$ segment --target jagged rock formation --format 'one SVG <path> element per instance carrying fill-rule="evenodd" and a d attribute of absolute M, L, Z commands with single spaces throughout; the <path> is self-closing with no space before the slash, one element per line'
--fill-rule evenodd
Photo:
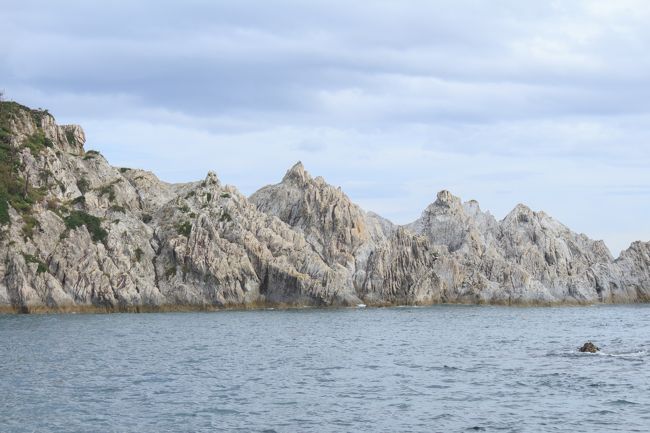
<path fill-rule="evenodd" d="M 647 299 L 648 244 L 636 243 L 615 262 L 603 241 L 594 241 L 581 234 L 577 234 L 542 212 L 535 212 L 520 203 L 500 222 L 486 212 L 482 212 L 475 201 L 464 203 L 446 191 L 442 191 L 435 202 L 426 209 L 418 220 L 408 226 L 413 232 L 427 236 L 432 244 L 445 249 L 445 256 L 459 264 L 461 281 L 456 281 L 453 285 L 467 288 L 476 299 L 489 302 L 518 303 L 623 301 L 627 302 Z"/>
<path fill-rule="evenodd" d="M 56 127 L 50 115 L 11 103 L 2 103 L 2 152 L 4 175 L 0 200 L 6 213 L 0 240 L 1 262 L 0 307 L 25 311 L 105 308 L 109 310 L 197 308 L 274 303 L 325 305 L 361 302 L 347 291 L 347 274 L 325 262 L 309 245 L 302 235 L 277 219 L 259 211 L 233 187 L 223 186 L 212 172 L 201 182 L 171 185 L 159 181 L 153 174 L 137 170 L 113 168 L 98 152 L 83 152 L 83 135 L 79 127 Z M 30 139 L 38 144 L 25 145 Z"/>
<path fill-rule="evenodd" d="M 14 311 L 119 310 L 154 310 L 240 306 L 286 305 L 425 304 L 441 302 L 537 303 L 616 302 L 646 301 L 650 299 L 650 243 L 637 242 L 614 261 L 604 244 L 574 233 L 551 218 L 520 205 L 501 222 L 481 211 L 476 202 L 464 203 L 444 190 L 415 223 L 401 227 L 356 206 L 340 189 L 327 184 L 322 178 L 312 178 L 300 163 L 291 168 L 279 184 L 265 187 L 247 199 L 232 186 L 222 185 L 213 172 L 202 181 L 184 184 L 166 184 L 143 170 L 112 167 L 98 152 L 84 150 L 85 135 L 79 126 L 58 126 L 47 112 L 30 109 L 9 101 L 0 103 L 0 310 Z"/>
<path fill-rule="evenodd" d="M 402 228 L 395 227 L 392 223 L 374 214 L 366 213 L 350 200 L 341 190 L 328 184 L 321 177 L 313 178 L 304 170 L 302 163 L 298 163 L 287 172 L 280 184 L 265 187 L 251 196 L 250 200 L 260 211 L 275 216 L 305 236 L 311 247 L 321 255 L 325 261 L 344 268 L 350 277 L 347 284 L 354 295 L 368 303 L 406 303 L 433 302 L 439 300 L 440 282 L 433 269 L 437 256 L 425 239 L 421 238 Z"/>

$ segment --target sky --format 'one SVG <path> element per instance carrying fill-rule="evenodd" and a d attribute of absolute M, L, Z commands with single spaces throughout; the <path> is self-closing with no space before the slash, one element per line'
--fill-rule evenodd
<path fill-rule="evenodd" d="M 267 184 L 276 183 L 298 159 L 311 174 L 342 188 L 353 201 L 400 224 L 414 221 L 443 188 L 466 200 L 474 199 L 500 220 L 519 202 L 543 210 L 574 230 L 605 241 L 615 256 L 635 240 L 650 241 L 650 3 L 644 0 L 568 1 L 507 0 L 393 1 L 160 1 L 61 1 L 0 0 L 0 88 L 8 99 L 49 110 L 60 123 L 82 124 L 87 136 L 86 148 L 100 150 L 113 165 L 148 169 L 167 182 L 199 180 L 210 170 L 248 195 Z"/>

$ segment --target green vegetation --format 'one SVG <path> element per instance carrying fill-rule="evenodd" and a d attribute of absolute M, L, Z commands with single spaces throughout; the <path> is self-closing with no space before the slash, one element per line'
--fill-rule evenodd
<path fill-rule="evenodd" d="M 231 222 L 232 220 L 232 218 L 228 212 L 224 211 L 223 212 L 220 218 L 221 223 L 222 222 Z"/>
<path fill-rule="evenodd" d="M 29 108 L 13 101 L 0 101 L 0 114 L 3 118 L 8 120 L 9 117 L 14 117 L 18 115 L 21 111 L 28 113 L 34 117 L 38 117 L 37 121 L 41 118 L 43 113 L 36 110 L 32 110 Z M 36 115 L 40 112 L 40 116 Z"/>
<path fill-rule="evenodd" d="M 56 198 L 54 199 L 49 199 L 48 202 L 47 208 L 53 212 L 62 219 L 63 219 L 65 215 L 69 214 L 70 211 L 67 205 L 61 204 Z"/>
<path fill-rule="evenodd" d="M 40 128 L 40 120 L 43 116 L 43 112 L 32 110 L 14 102 L 0 102 L 0 225 L 10 224 L 9 205 L 22 214 L 25 224 L 23 232 L 30 236 L 34 228 L 38 223 L 30 214 L 33 205 L 44 197 L 46 191 L 44 189 L 31 187 L 28 179 L 24 179 L 20 174 L 21 166 L 18 154 L 20 150 L 12 146 L 12 121 L 17 118 L 21 111 L 31 116 L 34 121 L 39 120 L 36 124 L 38 131 L 26 140 L 23 145 L 36 155 L 46 147 L 50 147 L 54 144 L 45 137 L 43 132 Z"/>
<path fill-rule="evenodd" d="M 76 139 L 74 133 L 71 129 L 66 129 L 65 133 L 66 139 L 71 146 L 76 146 Z"/>
<path fill-rule="evenodd" d="M 7 170 L 7 166 L 0 161 L 0 224 L 4 225 L 10 222 L 8 206 L 12 207 L 22 215 L 26 225 L 24 229 L 25 234 L 30 238 L 34 227 L 39 224 L 31 215 L 31 211 L 33 204 L 43 199 L 45 192 L 42 188 L 32 188 L 29 184 L 16 174 L 13 176 L 15 170 Z"/>
<path fill-rule="evenodd" d="M 177 226 L 177 230 L 178 234 L 188 237 L 189 237 L 192 229 L 192 224 L 189 222 L 183 222 Z"/>
<path fill-rule="evenodd" d="M 24 183 L 21 187 L 21 191 L 13 197 L 10 197 L 9 203 L 18 211 L 22 213 L 23 215 L 31 211 L 32 205 L 42 200 L 45 195 L 46 191 L 41 188 L 32 188 L 28 182 L 23 181 Z M 19 180 L 23 180 L 19 178 Z"/>
<path fill-rule="evenodd" d="M 46 188 L 49 187 L 49 181 L 53 174 L 49 169 L 44 169 L 40 172 L 39 172 L 38 176 L 42 183 L 44 183 Z"/>
<path fill-rule="evenodd" d="M 68 229 L 74 229 L 83 225 L 87 228 L 94 242 L 99 242 L 97 241 L 105 242 L 108 232 L 101 227 L 101 220 L 98 218 L 82 211 L 72 211 L 68 216 L 63 219 Z"/>
<path fill-rule="evenodd" d="M 211 193 L 207 193 L 206 196 L 206 201 L 209 202 L 212 200 L 212 195 Z"/>
<path fill-rule="evenodd" d="M 53 142 L 49 138 L 45 137 L 43 131 L 39 129 L 38 131 L 31 135 L 27 138 L 24 144 L 30 151 L 34 156 L 38 155 L 47 147 L 53 147 Z"/>
<path fill-rule="evenodd" d="M 9 206 L 6 195 L 4 192 L 0 192 L 0 225 L 5 225 L 9 223 L 10 221 L 9 210 Z"/>
<path fill-rule="evenodd" d="M 117 205 L 113 205 L 109 207 L 110 212 L 111 211 L 116 212 L 126 213 L 125 207 Z"/>
<path fill-rule="evenodd" d="M 9 130 L 4 128 L 2 124 L 0 124 L 0 145 L 5 146 L 9 146 L 11 139 L 11 134 Z"/>
<path fill-rule="evenodd" d="M 182 204 L 184 205 L 178 207 L 178 211 L 179 210 L 184 213 L 188 213 L 190 210 L 190 209 L 186 204 Z"/>
<path fill-rule="evenodd" d="M 176 275 L 176 267 L 174 266 L 170 267 L 168 267 L 165 271 L 165 277 L 168 279 Z"/>
<path fill-rule="evenodd" d="M 62 181 L 58 180 L 59 179 L 54 179 L 59 188 L 59 191 L 60 189 L 61 193 L 65 193 L 66 192 L 66 188 Z"/>
<path fill-rule="evenodd" d="M 90 186 L 90 185 L 89 181 L 85 178 L 80 178 L 76 183 L 77 186 L 79 190 L 82 194 L 84 194 L 89 190 Z"/>
<path fill-rule="evenodd" d="M 140 262 L 144 254 L 143 250 L 142 249 L 138 247 L 135 251 L 135 255 L 136 261 Z"/>
<path fill-rule="evenodd" d="M 24 224 L 22 228 L 22 233 L 25 238 L 32 238 L 35 227 L 40 227 L 38 220 L 31 215 L 25 214 L 23 217 Z"/>
<path fill-rule="evenodd" d="M 78 204 L 82 206 L 85 206 L 86 201 L 85 196 L 81 195 L 83 196 L 79 196 L 72 200 L 71 204 L 73 205 L 77 205 Z"/>
<path fill-rule="evenodd" d="M 224 193 L 223 193 L 219 196 L 222 198 L 229 198 L 232 196 L 228 193 L 226 192 Z"/>
<path fill-rule="evenodd" d="M 93 150 L 89 150 L 85 152 L 83 159 L 86 160 L 92 159 L 100 155 L 101 154 L 97 151 Z"/>
<path fill-rule="evenodd" d="M 125 173 L 131 170 L 131 169 L 126 167 L 122 167 L 119 169 L 120 173 Z"/>
<path fill-rule="evenodd" d="M 26 254 L 22 253 L 24 258 L 27 263 L 35 263 L 38 265 L 37 268 L 37 274 L 43 273 L 47 271 L 48 269 L 47 265 L 42 261 L 35 256 L 33 255 Z"/>
<path fill-rule="evenodd" d="M 114 183 L 108 185 L 106 185 L 99 188 L 98 193 L 100 197 L 102 197 L 106 195 L 108 195 L 109 202 L 114 202 L 116 198 L 116 194 L 114 188 Z"/>
<path fill-rule="evenodd" d="M 118 183 L 122 181 L 122 180 L 123 179 L 119 178 L 110 183 L 101 187 L 97 190 L 99 197 L 104 197 L 102 196 L 108 195 L 109 202 L 114 202 L 116 198 L 116 194 L 114 186 Z"/>
<path fill-rule="evenodd" d="M 27 109 L 30 111 L 32 118 L 35 122 L 38 128 L 41 128 L 44 116 L 50 116 L 49 110 L 40 108 L 36 110 Z"/>

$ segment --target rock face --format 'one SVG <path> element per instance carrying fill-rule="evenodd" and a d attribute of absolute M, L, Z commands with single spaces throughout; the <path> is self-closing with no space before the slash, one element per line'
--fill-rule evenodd
<path fill-rule="evenodd" d="M 568 302 L 592 302 L 617 299 L 633 301 L 639 298 L 628 293 L 632 284 L 646 284 L 637 280 L 643 276 L 643 272 L 632 272 L 632 281 L 622 283 L 617 271 L 622 266 L 616 264 L 602 241 L 594 241 L 581 234 L 577 234 L 542 212 L 534 212 L 526 206 L 520 204 L 502 220 L 498 221 L 487 212 L 482 212 L 475 201 L 464 203 L 446 191 L 442 191 L 435 202 L 426 209 L 418 220 L 408 226 L 414 232 L 426 236 L 432 244 L 444 250 L 446 256 L 457 263 L 460 270 L 459 280 L 454 285 L 466 288 L 470 295 L 479 300 L 508 303 Z M 627 266 L 637 269 L 647 269 L 648 262 L 635 251 L 628 260 Z M 594 275 L 601 275 L 601 280 L 596 285 Z"/>
<path fill-rule="evenodd" d="M 304 169 L 301 163 L 297 163 L 284 177 L 281 183 L 263 188 L 250 197 L 250 201 L 262 212 L 275 216 L 304 236 L 310 246 L 322 256 L 325 261 L 342 270 L 347 276 L 346 285 L 354 299 L 362 299 L 367 303 L 380 304 L 403 303 L 430 303 L 440 300 L 441 283 L 433 270 L 437 257 L 426 240 L 374 214 L 366 213 L 356 205 L 339 189 L 328 184 L 320 177 L 312 178 Z"/>
<path fill-rule="evenodd" d="M 574 233 L 546 215 L 520 205 L 501 222 L 481 210 L 476 202 L 464 203 L 445 190 L 411 225 L 398 226 L 355 205 L 341 190 L 309 175 L 300 162 L 290 169 L 279 184 L 265 187 L 247 199 L 232 186 L 222 185 L 213 172 L 202 181 L 184 184 L 166 184 L 143 170 L 112 167 L 98 152 L 84 150 L 85 135 L 79 126 L 57 126 L 51 114 L 3 101 L 0 106 L 0 311 L 124 310 L 128 311 L 275 305 L 350 305 L 427 304 L 443 302 L 532 303 L 623 302 L 650 301 L 650 243 L 636 242 L 615 261 L 602 243 Z"/>
<path fill-rule="evenodd" d="M 348 291 L 347 276 L 340 266 L 332 266 L 310 247 L 304 236 L 276 218 L 259 211 L 233 187 L 222 185 L 214 173 L 209 173 L 204 181 L 172 186 L 159 181 L 153 174 L 138 170 L 113 168 L 98 152 L 83 151 L 83 141 L 72 147 L 68 137 L 75 143 L 84 138 L 78 127 L 52 127 L 54 118 L 43 112 L 36 112 L 13 103 L 2 103 L 3 132 L 3 169 L 8 172 L 0 195 L 7 217 L 2 226 L 0 245 L 3 278 L 0 282 L 0 307 L 21 311 L 96 309 L 123 310 L 202 308 L 278 303 L 316 305 L 344 304 L 359 301 Z M 25 145 L 35 134 L 39 136 L 40 145 Z"/>

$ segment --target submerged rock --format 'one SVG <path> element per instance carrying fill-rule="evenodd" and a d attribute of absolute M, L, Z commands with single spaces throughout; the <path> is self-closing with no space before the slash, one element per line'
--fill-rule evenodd
<path fill-rule="evenodd" d="M 591 342 L 586 342 L 583 346 L 579 348 L 579 352 L 586 353 L 595 353 L 599 351 L 600 349 L 595 345 Z"/>

